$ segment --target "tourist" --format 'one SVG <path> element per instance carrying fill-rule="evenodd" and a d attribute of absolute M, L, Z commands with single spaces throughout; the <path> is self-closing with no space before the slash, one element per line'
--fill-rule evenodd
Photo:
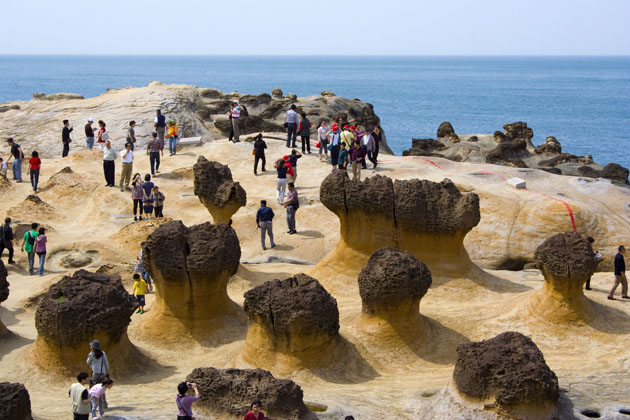
<path fill-rule="evenodd" d="M 130 190 L 129 184 L 130 185 L 133 166 L 134 154 L 132 150 L 132 143 L 125 143 L 125 149 L 120 152 L 120 155 L 122 164 L 122 168 L 119 182 L 120 186 L 120 191 Z"/>
<path fill-rule="evenodd" d="M 90 390 L 88 395 L 91 397 L 91 406 L 92 418 L 95 419 L 96 417 L 96 410 L 98 407 L 100 416 L 103 417 L 105 413 L 104 406 L 105 396 L 105 392 L 113 387 L 113 383 L 114 383 L 112 379 L 105 379 L 103 382 L 93 385 Z"/>
<path fill-rule="evenodd" d="M 341 143 L 340 146 L 339 154 L 338 159 L 338 168 L 343 170 L 347 170 L 348 158 L 348 151 L 346 147 L 345 143 Z"/>
<path fill-rule="evenodd" d="M 596 263 L 597 266 L 603 259 L 602 255 L 598 251 L 594 251 L 595 255 L 594 256 Z M 585 290 L 591 290 L 590 283 L 591 279 L 590 275 L 585 284 Z M 589 236 L 585 239 L 591 244 L 591 247 L 594 242 L 594 238 Z"/>
<path fill-rule="evenodd" d="M 327 122 L 325 119 L 320 122 L 320 126 L 318 129 L 319 158 L 321 162 L 323 160 L 328 160 L 328 148 L 327 150 L 328 142 L 328 138 L 327 134 L 328 132 Z"/>
<path fill-rule="evenodd" d="M 350 151 L 353 147 L 353 146 L 356 141 L 356 136 L 353 131 L 351 131 L 349 126 L 345 125 L 341 134 L 340 137 L 341 142 L 346 143 L 346 148 Z"/>
<path fill-rule="evenodd" d="M 88 118 L 87 122 L 84 128 L 86 139 L 86 148 L 89 149 L 93 149 L 94 143 L 94 132 L 92 126 L 94 119 L 92 118 Z"/>
<path fill-rule="evenodd" d="M 139 308 L 136 312 L 136 314 L 143 314 L 145 305 L 145 296 L 147 288 L 147 284 L 143 278 L 136 272 L 133 276 L 134 281 L 132 295 L 136 296 Z"/>
<path fill-rule="evenodd" d="M 115 149 L 111 145 L 111 143 L 108 139 L 105 143 L 105 146 L 102 151 L 103 155 L 103 164 L 104 176 L 106 180 L 106 187 L 115 187 L 115 165 L 116 153 Z"/>
<path fill-rule="evenodd" d="M 375 149 L 375 144 L 371 128 L 367 127 L 363 136 L 361 140 L 361 146 L 366 152 L 367 157 L 373 165 L 373 169 L 376 168 L 377 161 L 373 156 Z M 366 159 L 363 159 L 362 168 L 366 170 Z"/>
<path fill-rule="evenodd" d="M 24 154 L 22 150 L 20 145 L 14 142 L 13 138 L 9 137 L 7 140 L 8 145 L 10 148 L 10 155 L 7 160 L 7 165 L 13 157 L 14 161 L 12 166 L 13 178 L 16 182 L 21 183 L 22 181 L 22 169 L 21 165 L 24 158 Z"/>
<path fill-rule="evenodd" d="M 169 120 L 167 124 L 167 136 L 169 143 L 169 150 L 170 156 L 176 155 L 176 150 L 178 138 L 178 127 L 174 120 Z"/>
<path fill-rule="evenodd" d="M 39 223 L 31 223 L 31 230 L 27 231 L 24 235 L 21 250 L 23 252 L 26 250 L 28 258 L 29 270 L 29 275 L 33 275 L 34 271 L 34 259 L 35 253 L 34 248 L 35 240 L 38 235 L 38 231 Z"/>
<path fill-rule="evenodd" d="M 1 173 L 4 177 L 8 177 L 7 176 L 8 171 L 7 164 L 3 159 L 4 158 L 0 157 L 0 175 Z"/>
<path fill-rule="evenodd" d="M 240 141 L 239 139 L 240 135 L 239 128 L 239 121 L 241 112 L 241 108 L 237 100 L 235 100 L 230 106 L 231 130 L 230 134 L 229 141 L 233 141 L 235 143 Z"/>
<path fill-rule="evenodd" d="M 356 141 L 359 141 L 361 144 L 364 134 L 365 136 L 365 131 L 363 130 L 363 126 L 360 124 L 356 124 L 356 126 L 351 126 L 350 128 L 354 133 L 356 137 Z"/>
<path fill-rule="evenodd" d="M 274 166 L 277 172 L 277 201 L 281 204 L 283 204 L 287 183 L 287 168 L 285 165 L 285 160 L 281 159 L 276 161 Z"/>
<path fill-rule="evenodd" d="M 142 179 L 140 173 L 136 173 L 133 177 L 131 197 L 133 202 L 134 221 L 142 220 L 143 214 L 142 200 L 143 198 Z M 139 219 L 137 216 L 139 208 Z"/>
<path fill-rule="evenodd" d="M 287 175 L 287 182 L 293 182 L 295 172 L 294 172 L 292 164 L 290 162 L 289 157 L 290 156 L 286 155 L 282 157 L 284 162 L 285 162 L 285 166 Z"/>
<path fill-rule="evenodd" d="M 166 125 L 166 117 L 162 114 L 159 108 L 156 112 L 156 116 L 154 120 L 154 126 L 156 130 L 156 134 L 158 139 L 160 143 L 160 149 L 162 150 L 164 146 L 164 140 Z"/>
<path fill-rule="evenodd" d="M 135 147 L 135 144 L 137 140 L 135 134 L 135 128 L 136 122 L 132 120 L 132 121 L 129 122 L 129 127 L 127 132 L 126 143 L 131 145 L 131 151 L 134 151 Z"/>
<path fill-rule="evenodd" d="M 140 245 L 139 255 L 138 255 L 135 267 L 134 268 L 134 272 L 139 273 L 142 279 L 144 279 L 148 286 L 148 291 L 151 292 L 153 291 L 153 288 L 149 273 L 144 269 L 142 261 L 143 247 L 147 243 L 143 241 Z"/>
<path fill-rule="evenodd" d="M 260 200 L 260 207 L 257 212 L 256 217 L 256 221 L 257 227 L 261 229 L 261 239 L 262 249 L 266 251 L 265 238 L 266 233 L 268 234 L 270 241 L 270 245 L 273 249 L 275 246 L 273 235 L 272 221 L 275 215 L 273 211 L 269 206 L 268 208 L 266 200 Z"/>
<path fill-rule="evenodd" d="M 44 266 L 46 257 L 47 249 L 47 238 L 45 234 L 46 228 L 40 227 L 38 231 L 38 235 L 35 239 L 35 245 L 34 243 L 35 252 L 39 258 L 39 276 L 44 276 Z"/>
<path fill-rule="evenodd" d="M 0 228 L 0 258 L 1 258 L 5 248 L 9 251 L 8 258 L 8 264 L 14 264 L 15 262 L 13 258 L 14 254 L 13 239 L 13 231 L 10 225 L 11 223 L 11 218 L 7 216 L 4 220 L 4 224 Z"/>
<path fill-rule="evenodd" d="M 361 149 L 359 142 L 355 142 L 354 147 L 349 152 L 352 165 L 353 180 L 361 181 L 361 171 L 362 163 L 365 159 L 366 152 L 362 147 Z"/>
<path fill-rule="evenodd" d="M 156 218 L 163 218 L 163 207 L 165 199 L 165 195 L 161 192 L 160 193 L 159 188 L 157 185 L 153 188 L 154 204 L 154 213 Z"/>
<path fill-rule="evenodd" d="M 286 218 L 289 231 L 286 233 L 293 234 L 297 233 L 295 226 L 295 213 L 299 207 L 299 203 L 298 194 L 293 183 L 288 183 L 288 189 L 287 198 L 283 205 L 286 209 Z"/>
<path fill-rule="evenodd" d="M 32 187 L 34 192 L 37 193 L 37 188 L 39 180 L 40 169 L 41 165 L 41 161 L 38 155 L 38 151 L 33 151 L 29 160 L 29 173 Z"/>
<path fill-rule="evenodd" d="M 176 404 L 178 409 L 177 420 L 194 420 L 193 412 L 192 408 L 192 404 L 200 399 L 200 395 L 196 384 L 194 383 L 182 382 L 178 384 L 178 394 L 176 397 Z M 189 389 L 194 390 L 195 394 L 194 396 L 187 395 Z"/>
<path fill-rule="evenodd" d="M 102 150 L 105 143 L 109 138 L 109 132 L 108 134 L 106 127 L 106 123 L 102 120 L 98 120 L 99 129 L 97 133 L 97 143 L 99 147 L 100 150 Z"/>
<path fill-rule="evenodd" d="M 106 353 L 101 348 L 101 344 L 99 340 L 95 339 L 89 343 L 90 349 L 86 362 L 92 373 L 91 380 L 91 386 L 97 383 L 101 383 L 110 377 L 110 367 Z M 105 401 L 105 409 L 107 404 Z"/>
<path fill-rule="evenodd" d="M 89 395 L 86 385 L 89 385 L 89 375 L 82 371 L 77 377 L 78 382 L 70 386 L 68 394 L 71 399 L 73 416 L 74 420 L 89 420 L 89 415 L 91 411 L 91 407 L 90 402 L 92 398 Z"/>
<path fill-rule="evenodd" d="M 375 143 L 375 147 L 373 155 L 375 165 L 377 164 L 377 160 L 380 148 L 380 143 L 382 139 L 382 129 L 378 125 L 374 127 L 372 134 Z"/>
<path fill-rule="evenodd" d="M 301 140 L 302 153 L 306 152 L 310 155 L 310 129 L 312 126 L 311 122 L 308 119 L 305 112 L 302 111 L 300 114 L 302 118 L 299 123 L 298 130 Z"/>
<path fill-rule="evenodd" d="M 261 167 L 263 172 L 266 172 L 265 167 L 266 161 L 265 154 L 265 150 L 267 147 L 267 145 L 263 138 L 262 134 L 258 134 L 255 138 L 253 149 L 255 162 L 254 163 L 254 174 L 257 175 L 257 170 L 259 159 L 262 163 Z"/>
<path fill-rule="evenodd" d="M 327 135 L 328 139 L 328 144 L 329 142 L 328 148 L 331 152 L 331 158 L 332 170 L 336 169 L 338 164 L 339 152 L 340 148 L 339 143 L 340 145 L 340 133 L 337 124 L 333 124 L 331 130 Z"/>
<path fill-rule="evenodd" d="M 69 148 L 70 144 L 72 141 L 70 137 L 70 133 L 73 131 L 73 127 L 70 126 L 69 121 L 70 120 L 63 120 L 62 138 L 63 148 L 62 154 L 62 158 L 68 156 L 69 152 Z"/>
<path fill-rule="evenodd" d="M 291 182 L 295 183 L 295 182 L 297 178 L 297 161 L 303 156 L 296 149 L 292 149 L 291 153 L 288 157 L 288 160 L 291 165 L 293 174 L 292 175 L 292 179 L 288 182 Z"/>
<path fill-rule="evenodd" d="M 614 259 L 614 272 L 615 280 L 614 285 L 611 290 L 608 296 L 608 300 L 615 300 L 614 295 L 615 290 L 619 286 L 620 282 L 622 286 L 622 298 L 626 299 L 630 299 L 630 296 L 628 296 L 628 285 L 625 272 L 626 267 L 625 266 L 624 253 L 625 255 L 625 248 L 623 245 L 618 247 L 618 252 Z"/>
<path fill-rule="evenodd" d="M 146 220 L 147 220 L 153 217 L 154 198 L 153 191 L 154 186 L 153 182 L 150 182 L 150 176 L 147 181 L 148 173 L 145 177 L 145 181 L 142 185 L 143 193 L 143 209 L 146 216 Z"/>
<path fill-rule="evenodd" d="M 298 126 L 298 116 L 296 110 L 296 105 L 292 104 L 286 115 L 286 120 L 287 136 L 286 147 L 296 147 L 297 132 Z"/>
<path fill-rule="evenodd" d="M 262 403 L 260 400 L 256 400 L 251 403 L 250 407 L 250 411 L 244 416 L 243 420 L 264 420 L 264 414 L 260 411 L 262 407 Z"/>
<path fill-rule="evenodd" d="M 143 181 L 141 185 L 143 197 L 148 196 L 152 191 L 154 186 L 155 186 L 153 182 L 151 182 L 151 175 L 147 174 L 146 174 L 144 178 L 144 183 Z"/>
<path fill-rule="evenodd" d="M 150 161 L 151 175 L 155 176 L 156 173 L 159 173 L 160 159 L 160 154 L 163 155 L 163 151 L 157 132 L 152 132 L 152 139 L 148 142 L 147 147 L 147 154 L 149 155 Z"/>

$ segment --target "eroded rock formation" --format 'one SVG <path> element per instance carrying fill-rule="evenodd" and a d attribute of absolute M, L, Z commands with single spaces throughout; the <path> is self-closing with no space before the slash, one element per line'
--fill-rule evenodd
<path fill-rule="evenodd" d="M 13 420 L 32 420 L 30 396 L 27 390 L 23 384 L 19 383 L 0 382 L 0 419 Z"/>
<path fill-rule="evenodd" d="M 0 259 L 0 303 L 6 301 L 9 295 L 9 288 L 10 284 L 7 280 L 8 273 L 3 263 Z M 8 331 L 0 319 L 0 336 L 5 334 Z"/>
<path fill-rule="evenodd" d="M 262 410 L 267 418 L 293 420 L 313 420 L 318 418 L 303 403 L 303 392 L 299 385 L 290 380 L 284 379 L 276 379 L 270 372 L 259 369 L 217 369 L 211 367 L 194 369 L 187 377 L 186 381 L 196 383 L 202 397 L 200 402 L 194 408 L 205 414 L 221 418 L 228 418 L 241 419 L 244 413 L 248 413 L 252 401 L 258 399 L 262 401 Z"/>
<path fill-rule="evenodd" d="M 65 276 L 58 282 L 52 285 L 39 301 L 35 316 L 35 324 L 38 336 L 33 349 L 36 363 L 42 368 L 47 369 L 59 368 L 71 373 L 85 370 L 86 350 L 87 344 L 94 339 L 98 339 L 109 356 L 110 365 L 115 366 L 116 374 L 121 375 L 134 371 L 141 355 L 131 343 L 127 335 L 127 328 L 131 320 L 130 318 L 137 306 L 135 298 L 126 291 L 118 275 L 99 274 L 79 269 L 71 276 Z"/>
<path fill-rule="evenodd" d="M 195 338 L 206 338 L 214 333 L 216 328 L 225 324 L 229 318 L 245 320 L 242 311 L 227 295 L 227 283 L 230 277 L 237 272 L 241 253 L 237 235 L 232 228 L 224 224 L 214 225 L 208 222 L 198 225 L 187 227 L 180 221 L 171 221 L 160 226 L 148 236 L 143 253 L 143 265 L 155 281 L 156 287 L 156 300 L 147 318 L 153 327 L 146 334 L 173 336 L 191 336 Z"/>
<path fill-rule="evenodd" d="M 533 147 L 531 140 L 534 135 L 532 129 L 528 127 L 526 122 L 517 122 L 513 123 L 503 125 L 505 135 L 510 141 L 523 140 L 525 141 L 528 147 Z"/>
<path fill-rule="evenodd" d="M 241 207 L 245 206 L 246 202 L 246 192 L 238 182 L 234 182 L 229 167 L 213 161 L 209 161 L 203 156 L 199 156 L 197 163 L 193 166 L 194 176 L 194 193 L 208 210 L 211 213 L 214 223 L 228 223 L 234 213 Z"/>
<path fill-rule="evenodd" d="M 625 184 L 628 184 L 628 177 L 630 173 L 628 169 L 621 166 L 615 163 L 609 163 L 600 170 L 593 169 L 592 167 L 586 166 L 582 166 L 578 167 L 578 172 L 583 176 L 594 178 L 605 178 Z"/>

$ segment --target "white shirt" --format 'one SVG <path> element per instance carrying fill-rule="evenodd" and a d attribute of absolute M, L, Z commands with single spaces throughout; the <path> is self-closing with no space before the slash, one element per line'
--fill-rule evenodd
<path fill-rule="evenodd" d="M 1 169 L 3 170 L 7 170 L 7 165 L 5 161 L 2 161 L 1 164 Z"/>
<path fill-rule="evenodd" d="M 238 105 L 232 108 L 232 118 L 240 118 L 240 116 L 241 110 L 240 105 Z"/>
<path fill-rule="evenodd" d="M 318 130 L 318 134 L 319 140 L 327 140 L 326 135 L 327 134 L 329 130 L 325 127 L 319 127 Z"/>
<path fill-rule="evenodd" d="M 298 117 L 297 112 L 291 109 L 287 112 L 286 121 L 287 123 L 292 124 L 298 124 Z"/>
<path fill-rule="evenodd" d="M 123 163 L 132 163 L 133 161 L 133 151 L 129 150 L 129 151 L 126 158 L 124 156 L 127 151 L 125 150 L 123 150 L 120 152 L 121 160 Z"/>
<path fill-rule="evenodd" d="M 114 161 L 115 159 L 116 152 L 114 148 L 112 147 L 109 148 L 105 147 L 103 149 L 103 160 Z"/>

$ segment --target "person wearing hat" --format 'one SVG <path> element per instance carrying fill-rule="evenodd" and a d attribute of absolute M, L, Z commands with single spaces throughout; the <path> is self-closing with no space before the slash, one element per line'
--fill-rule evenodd
<path fill-rule="evenodd" d="M 231 125 L 232 129 L 229 137 L 229 141 L 233 141 L 235 143 L 240 141 L 239 138 L 240 135 L 239 130 L 239 120 L 241 112 L 241 108 L 238 102 L 238 100 L 234 100 L 230 107 L 230 111 Z"/>
<path fill-rule="evenodd" d="M 110 367 L 106 353 L 101 348 L 101 344 L 99 340 L 95 339 L 89 343 L 91 349 L 86 362 L 92 372 L 91 380 L 92 384 L 101 382 L 109 377 L 109 371 Z"/>
<path fill-rule="evenodd" d="M 331 160 L 332 170 L 336 169 L 338 164 L 339 153 L 340 147 L 340 133 L 337 124 L 332 124 L 331 132 L 328 132 L 327 137 L 329 141 L 329 148 L 331 152 Z"/>
<path fill-rule="evenodd" d="M 340 136 L 341 142 L 345 143 L 348 150 L 351 150 L 356 140 L 356 136 L 353 131 L 352 131 L 348 125 L 343 126 L 343 131 Z"/>
<path fill-rule="evenodd" d="M 94 142 L 95 138 L 94 132 L 92 126 L 94 119 L 90 117 L 88 119 L 84 129 L 85 131 L 86 141 L 86 145 L 87 149 L 93 149 Z"/>

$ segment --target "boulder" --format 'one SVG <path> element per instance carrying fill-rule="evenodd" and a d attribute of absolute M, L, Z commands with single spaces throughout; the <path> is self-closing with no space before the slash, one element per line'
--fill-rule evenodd
<path fill-rule="evenodd" d="M 293 101 L 297 100 L 297 95 L 295 94 L 287 94 L 286 97 L 289 101 Z"/>
<path fill-rule="evenodd" d="M 522 159 L 522 158 L 530 156 L 527 150 L 527 143 L 523 140 L 509 140 L 500 142 L 496 147 L 496 148 L 486 154 L 486 162 L 491 163 L 522 168 L 528 167 Z"/>
<path fill-rule="evenodd" d="M 53 369 L 58 368 L 69 373 L 85 370 L 86 345 L 96 338 L 102 343 L 102 347 L 110 356 L 110 364 L 116 367 L 116 374 L 123 375 L 134 370 L 140 356 L 138 351 L 131 343 L 127 335 L 127 327 L 131 321 L 131 317 L 137 306 L 136 299 L 126 291 L 118 275 L 99 274 L 79 269 L 71 276 L 65 276 L 58 282 L 52 285 L 39 301 L 35 315 L 35 324 L 38 334 L 34 347 L 34 359 L 43 369 Z"/>
<path fill-rule="evenodd" d="M 282 90 L 278 88 L 274 88 L 272 91 L 272 98 L 282 98 L 283 96 L 283 92 Z"/>
<path fill-rule="evenodd" d="M 523 122 L 514 122 L 516 123 L 506 124 L 503 127 L 505 131 L 504 133 L 507 138 L 512 141 L 517 140 L 522 140 L 526 142 L 527 146 L 532 148 L 534 147 L 531 141 L 533 137 L 533 131 L 531 128 L 527 127 L 527 123 Z"/>
<path fill-rule="evenodd" d="M 326 97 L 332 97 L 337 96 L 332 92 L 328 91 L 324 90 L 325 91 L 321 91 L 321 96 Z"/>
<path fill-rule="evenodd" d="M 446 121 L 441 123 L 437 131 L 437 138 L 443 138 L 455 134 L 454 128 L 452 126 L 450 122 Z"/>
<path fill-rule="evenodd" d="M 318 418 L 305 406 L 303 399 L 303 392 L 299 385 L 288 379 L 276 379 L 269 371 L 258 369 L 217 369 L 210 367 L 208 368 L 196 368 L 187 376 L 186 381 L 195 383 L 200 391 L 201 401 L 194 407 L 201 413 L 219 418 L 229 418 L 240 419 L 249 411 L 252 401 L 261 400 L 265 418 L 293 420 L 313 420 Z"/>
<path fill-rule="evenodd" d="M 628 184 L 628 180 L 629 170 L 617 164 L 613 163 L 609 163 L 601 170 L 597 170 L 591 167 L 587 166 L 580 166 L 578 169 L 579 174 L 583 176 L 594 178 L 606 178 L 612 181 L 617 182 L 624 184 Z"/>
<path fill-rule="evenodd" d="M 32 420 L 30 396 L 27 390 L 23 384 L 19 383 L 0 382 L 0 419 L 13 420 Z"/>
<path fill-rule="evenodd" d="M 531 339 L 517 332 L 505 332 L 493 338 L 479 342 L 462 344 L 457 347 L 457 359 L 453 374 L 453 378 L 457 391 L 473 401 L 477 401 L 506 414 L 510 418 L 547 418 L 556 411 L 559 395 L 558 379 L 546 363 L 542 353 Z"/>
<path fill-rule="evenodd" d="M 545 143 L 535 148 L 535 153 L 538 154 L 548 153 L 553 154 L 561 154 L 562 150 L 560 142 L 556 138 L 552 136 L 547 136 Z"/>
<path fill-rule="evenodd" d="M 238 182 L 234 182 L 229 167 L 213 161 L 209 161 L 203 156 L 199 156 L 197 163 L 193 166 L 194 176 L 194 193 L 205 207 L 209 210 L 215 223 L 228 223 L 234 213 L 241 207 L 245 206 L 246 202 L 246 192 Z"/>
<path fill-rule="evenodd" d="M 67 268 L 78 268 L 83 267 L 88 265 L 92 262 L 92 258 L 90 256 L 83 254 L 79 252 L 73 252 L 64 256 L 60 260 L 60 265 Z"/>
<path fill-rule="evenodd" d="M 471 136 L 466 140 L 469 142 L 478 142 L 479 140 L 478 136 L 474 135 L 472 136 Z"/>
<path fill-rule="evenodd" d="M 499 131 L 495 131 L 493 135 L 494 137 L 495 142 L 500 143 L 507 141 L 509 141 L 509 140 L 505 134 L 503 132 Z"/>
<path fill-rule="evenodd" d="M 402 152 L 403 156 L 438 156 L 442 157 L 442 154 L 436 152 L 447 148 L 447 146 L 441 142 L 437 140 L 429 139 L 412 139 L 412 148 L 408 150 Z"/>

